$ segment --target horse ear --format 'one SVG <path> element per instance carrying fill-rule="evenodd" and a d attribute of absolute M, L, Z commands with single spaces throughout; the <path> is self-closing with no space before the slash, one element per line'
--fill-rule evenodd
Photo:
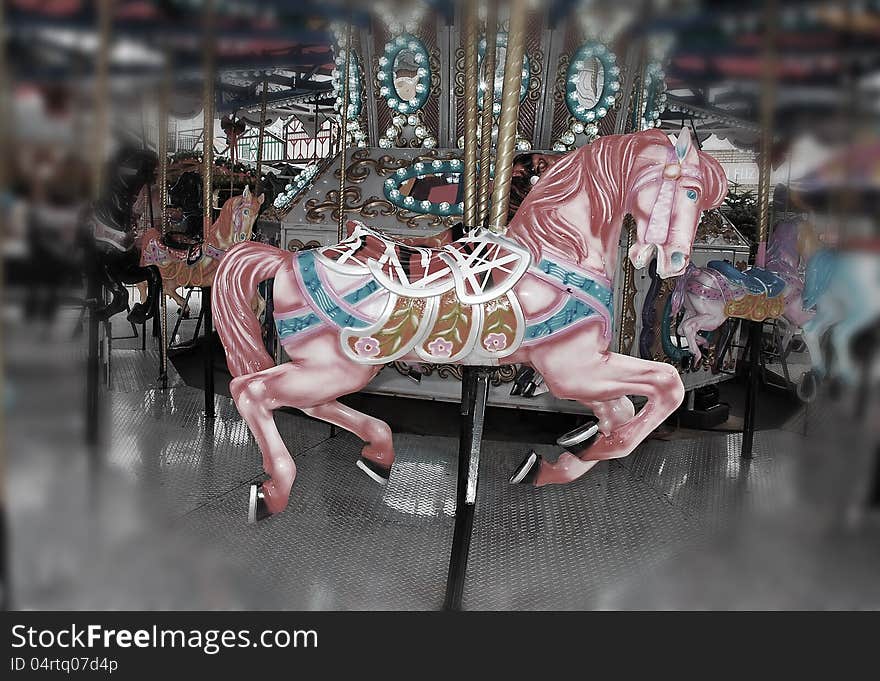
<path fill-rule="evenodd" d="M 677 158 L 679 162 L 684 160 L 691 148 L 692 144 L 692 140 L 689 128 L 683 126 L 674 144 Z"/>
<path fill-rule="evenodd" d="M 688 127 L 683 127 L 675 143 L 676 155 L 680 163 L 686 161 L 693 165 L 699 165 L 700 161 L 699 152 L 699 146 L 694 139 L 690 130 Z"/>
<path fill-rule="evenodd" d="M 250 200 L 251 196 L 249 185 L 246 185 L 243 192 L 242 196 L 246 201 Z"/>
<path fill-rule="evenodd" d="M 263 193 L 261 193 L 258 198 L 258 202 L 261 206 L 262 205 L 265 199 L 265 194 Z"/>

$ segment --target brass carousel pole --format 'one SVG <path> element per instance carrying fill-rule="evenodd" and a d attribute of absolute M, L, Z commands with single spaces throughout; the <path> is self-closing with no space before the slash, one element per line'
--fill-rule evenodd
<path fill-rule="evenodd" d="M 474 520 L 484 419 L 491 372 L 487 367 L 463 366 L 461 416 L 454 530 L 448 570 L 444 606 L 448 610 L 459 610 L 461 606 Z M 493 221 L 489 225 L 505 226 L 517 121 L 522 68 L 526 5 L 524 0 L 516 0 L 512 3 L 502 99 L 502 120 L 499 131 L 492 209 Z M 465 130 L 465 190 L 471 190 L 469 203 L 465 193 L 465 212 L 470 207 L 472 220 L 476 220 L 476 131 L 477 109 L 476 10 L 473 2 L 466 7 L 464 33 L 466 37 L 465 86 L 474 88 L 465 90 L 465 123 L 473 126 Z M 494 220 L 499 205 L 503 205 L 503 219 Z M 491 101 L 484 103 L 484 111 L 491 113 Z M 473 49 L 473 59 L 467 59 L 469 48 Z M 468 158 L 473 175 L 468 176 Z M 516 96 L 512 99 L 509 94 L 512 87 Z M 469 224 L 466 216 L 465 227 L 473 226 L 473 221 Z M 499 174 L 503 180 L 499 191 Z M 491 91 L 483 93 L 491 97 Z M 485 142 L 491 143 L 491 135 Z"/>
<path fill-rule="evenodd" d="M 204 243 L 213 223 L 213 190 L 212 186 L 214 123 L 214 46 L 213 42 L 214 22 L 214 0 L 206 0 L 203 18 L 203 145 L 203 164 L 202 168 L 203 184 L 203 224 L 202 239 Z M 205 416 L 207 420 L 215 417 L 214 407 L 213 335 L 211 305 L 211 288 L 208 284 L 201 287 L 204 319 L 204 378 Z"/>
<path fill-rule="evenodd" d="M 510 19 L 506 52 L 500 117 L 499 119 L 494 181 L 489 229 L 496 233 L 502 233 L 506 230 L 513 162 L 516 148 L 516 139 L 522 78 L 522 68 L 525 46 L 526 0 L 512 0 L 510 7 Z"/>
<path fill-rule="evenodd" d="M 168 213 L 168 181 L 167 177 L 168 161 L 168 129 L 170 105 L 171 73 L 170 54 L 166 51 L 164 58 L 165 60 L 159 94 L 157 127 L 158 131 L 157 150 L 159 163 L 158 168 L 158 196 L 160 207 L 160 231 L 163 237 L 167 229 Z M 159 299 L 160 321 L 160 378 L 163 390 L 168 388 L 168 373 L 167 368 L 168 354 L 167 301 L 163 286 L 160 282 Z"/>
<path fill-rule="evenodd" d="M 463 10 L 464 14 L 464 24 L 462 35 L 465 56 L 464 67 L 464 163 L 463 216 L 465 231 L 471 231 L 477 224 L 477 125 L 478 113 L 477 108 L 478 62 L 477 0 L 466 0 Z"/>
<path fill-rule="evenodd" d="M 492 142 L 492 131 L 494 120 L 493 106 L 494 102 L 494 78 L 496 66 L 497 16 L 497 0 L 487 0 L 487 11 L 485 33 L 486 47 L 483 60 L 483 76 L 484 80 L 483 103 L 481 114 L 480 158 L 479 177 L 479 208 L 477 224 L 484 227 L 489 211 L 489 194 Z"/>
<path fill-rule="evenodd" d="M 765 263 L 770 217 L 769 213 L 770 177 L 772 169 L 772 133 L 776 100 L 776 57 L 775 50 L 777 13 L 775 0 L 766 0 L 764 12 L 763 61 L 760 106 L 761 131 L 758 202 L 759 218 L 756 250 L 754 264 L 762 268 Z M 743 458 L 749 459 L 753 457 L 753 448 L 760 369 L 760 361 L 763 321 L 749 321 L 749 372 L 746 397 L 741 454 Z"/>
<path fill-rule="evenodd" d="M 341 91 L 342 97 L 342 104 L 340 110 L 340 127 L 339 136 L 340 152 L 338 212 L 338 240 L 342 241 L 345 237 L 345 184 L 346 162 L 346 152 L 348 140 L 348 118 L 351 58 L 351 24 L 350 16 L 346 28 L 346 34 L 343 79 Z"/>
<path fill-rule="evenodd" d="M 268 82 L 268 77 L 264 75 L 262 86 L 258 141 L 256 171 L 256 178 L 254 195 L 258 197 L 262 192 L 262 172 L 263 150 L 265 135 L 267 102 Z M 273 312 L 274 308 L 273 295 L 274 280 L 263 282 L 265 302 L 265 346 L 271 357 L 276 357 L 276 329 L 273 319 Z"/>

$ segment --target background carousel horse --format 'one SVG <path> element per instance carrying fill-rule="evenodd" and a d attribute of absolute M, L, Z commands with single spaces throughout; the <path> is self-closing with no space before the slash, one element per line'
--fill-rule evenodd
<path fill-rule="evenodd" d="M 246 185 L 243 193 L 226 201 L 219 216 L 202 242 L 198 246 L 197 256 L 194 260 L 192 256 L 193 249 L 181 250 L 168 247 L 164 242 L 161 233 L 154 227 L 147 229 L 141 237 L 141 264 L 157 266 L 161 274 L 162 288 L 165 294 L 177 302 L 182 314 L 186 315 L 186 301 L 175 289 L 186 286 L 197 287 L 212 286 L 219 262 L 234 245 L 250 240 L 254 224 L 264 199 L 263 195 L 255 197 Z M 262 298 L 254 297 L 254 309 L 259 313 L 262 309 Z"/>
<path fill-rule="evenodd" d="M 710 342 L 701 333 L 712 332 L 723 327 L 717 348 L 716 366 L 720 366 L 735 327 L 727 321 L 731 317 L 746 317 L 758 320 L 781 316 L 786 325 L 781 347 L 786 351 L 796 330 L 801 329 L 813 316 L 811 308 L 816 301 L 804 299 L 804 271 L 811 272 L 818 266 L 820 261 L 813 262 L 819 243 L 812 226 L 807 223 L 785 222 L 776 227 L 769 241 L 765 268 L 751 268 L 741 273 L 726 261 L 712 261 L 706 269 L 690 265 L 680 278 L 667 302 L 662 322 L 661 334 L 664 351 L 674 361 L 697 366 L 703 357 L 701 348 Z M 682 309 L 685 314 L 675 330 L 687 339 L 688 349 L 676 347 L 670 339 L 674 325 Z"/>
<path fill-rule="evenodd" d="M 136 236 L 136 223 L 133 206 L 138 195 L 145 186 L 153 182 L 158 162 L 157 156 L 152 151 L 127 146 L 121 148 L 108 163 L 101 195 L 86 215 L 81 232 L 86 258 L 87 274 L 103 284 L 111 294 L 111 302 L 96 301 L 94 310 L 100 320 L 105 320 L 128 308 L 128 293 L 124 285 L 145 282 L 146 295 L 142 292 L 141 302 L 134 304 L 127 319 L 134 324 L 142 323 L 153 316 L 161 281 L 158 268 L 149 263 L 142 263 Z"/>
<path fill-rule="evenodd" d="M 520 207 L 506 237 L 484 232 L 472 233 L 439 249 L 404 248 L 357 223 L 350 237 L 335 246 L 292 253 L 254 242 L 236 245 L 221 262 L 214 284 L 216 326 L 226 350 L 233 399 L 259 444 L 269 481 L 252 488 L 248 520 L 260 519 L 285 509 L 297 469 L 273 421 L 272 410 L 286 405 L 351 431 L 366 442 L 358 466 L 377 482 L 387 481 L 395 457 L 389 425 L 337 402 L 338 397 L 363 389 L 384 364 L 398 360 L 477 365 L 529 363 L 539 371 L 556 397 L 578 400 L 594 411 L 603 437 L 593 437 L 579 456 L 565 452 L 553 463 L 532 454 L 515 472 L 510 481 L 541 485 L 575 480 L 601 460 L 626 456 L 679 406 L 685 391 L 673 366 L 608 352 L 612 325 L 611 283 L 616 271 L 618 241 L 625 215 L 631 212 L 637 223 L 635 242 L 627 255 L 637 268 L 644 267 L 655 252 L 661 277 L 677 276 L 687 266 L 700 212 L 721 204 L 728 187 L 721 165 L 693 145 L 685 129 L 673 146 L 663 132 L 652 130 L 629 135 L 608 136 L 554 160 Z M 292 361 L 276 366 L 262 344 L 260 328 L 248 306 L 258 282 L 274 277 L 275 318 L 281 342 Z M 648 403 L 637 413 L 627 395 L 645 395 Z M 410 260 L 406 272 L 399 258 Z"/>
<path fill-rule="evenodd" d="M 825 249 L 819 250 L 811 261 L 812 266 L 807 270 L 804 288 L 805 305 L 812 303 L 816 309 L 815 315 L 803 325 L 803 338 L 809 350 L 812 366 L 810 374 L 811 382 L 825 378 L 829 373 L 829 366 L 822 348 L 822 337 L 830 330 L 830 346 L 833 352 L 835 375 L 849 385 L 855 384 L 859 376 L 852 350 L 852 340 L 880 321 L 880 241 L 875 238 L 847 244 L 836 251 Z"/>

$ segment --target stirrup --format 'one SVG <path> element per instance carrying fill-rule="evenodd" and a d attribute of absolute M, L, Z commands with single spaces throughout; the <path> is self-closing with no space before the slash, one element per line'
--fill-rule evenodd
<path fill-rule="evenodd" d="M 598 436 L 599 432 L 598 420 L 593 418 L 589 420 L 584 424 L 557 438 L 557 444 L 576 456 L 589 448 L 595 441 Z"/>

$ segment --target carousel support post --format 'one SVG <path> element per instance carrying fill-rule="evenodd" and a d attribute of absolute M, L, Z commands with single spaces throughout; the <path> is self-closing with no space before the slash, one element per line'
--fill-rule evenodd
<path fill-rule="evenodd" d="M 259 196 L 262 192 L 262 166 L 266 119 L 268 82 L 265 75 L 262 82 L 261 102 L 257 152 L 255 196 Z M 265 325 L 266 331 L 265 346 L 271 357 L 275 357 L 277 352 L 276 343 L 276 329 L 273 318 L 274 305 L 273 300 L 273 280 L 267 280 L 265 284 Z"/>
<path fill-rule="evenodd" d="M 160 231 L 163 237 L 167 229 L 168 214 L 167 210 L 168 202 L 168 181 L 167 177 L 168 159 L 168 131 L 170 91 L 171 87 L 171 67 L 169 55 L 166 51 L 162 82 L 159 95 L 158 130 L 157 150 L 159 163 L 158 170 L 158 195 L 160 207 Z M 168 353 L 167 300 L 164 290 L 164 286 L 160 283 L 158 298 L 160 325 L 160 381 L 162 390 L 168 389 Z"/>
<path fill-rule="evenodd" d="M 464 167 L 463 216 L 465 231 L 471 231 L 477 224 L 477 121 L 478 57 L 477 0 L 467 0 L 464 4 L 464 29 L 462 33 L 465 57 L 464 68 Z"/>
<path fill-rule="evenodd" d="M 447 577 L 444 610 L 460 610 L 465 580 L 473 527 L 484 417 L 488 395 L 489 373 L 485 368 L 465 366 L 463 370 L 462 381 L 461 418 L 455 516 L 453 538 Z"/>
<path fill-rule="evenodd" d="M 464 367 L 462 376 L 461 421 L 459 449 L 455 520 L 444 604 L 445 610 L 459 610 L 461 606 L 474 521 L 484 420 L 488 397 L 490 369 L 485 367 Z M 502 93 L 502 118 L 499 124 L 498 149 L 495 167 L 495 183 L 492 197 L 490 227 L 493 231 L 502 232 L 506 229 L 511 170 L 515 148 L 524 43 L 526 4 L 524 0 L 516 0 L 511 4 L 507 52 Z M 465 120 L 474 124 L 471 134 L 466 130 L 465 141 L 465 175 L 467 179 L 468 159 L 470 155 L 474 172 L 472 180 L 476 179 L 476 149 L 472 147 L 469 155 L 468 138 L 473 146 L 476 142 L 476 113 L 477 64 L 475 59 L 465 62 L 465 84 L 470 83 L 474 89 L 473 93 L 466 91 L 464 95 L 473 108 L 470 114 L 465 109 Z M 465 38 L 475 49 L 477 38 L 477 19 L 475 3 L 471 3 L 466 7 Z M 472 219 L 477 219 L 477 198 L 475 190 L 471 195 Z M 467 221 L 468 193 L 465 193 L 465 213 Z M 492 87 L 484 92 L 491 98 Z M 484 105 L 491 106 L 491 100 Z"/>
<path fill-rule="evenodd" d="M 262 178 L 263 150 L 265 134 L 268 81 L 265 74 L 262 83 L 261 102 L 256 167 L 256 183 L 254 193 L 255 196 L 259 196 L 262 191 Z"/>
<path fill-rule="evenodd" d="M 522 76 L 522 66 L 525 49 L 526 0 L 513 0 L 510 4 L 510 16 L 502 92 L 501 111 L 499 119 L 494 181 L 489 229 L 497 234 L 506 232 L 509 197 L 516 143 Z"/>
<path fill-rule="evenodd" d="M 494 120 L 494 114 L 492 108 L 494 97 L 494 76 L 496 67 L 497 19 L 497 5 L 495 0 L 488 0 L 485 32 L 486 48 L 483 61 L 484 87 L 484 96 L 480 122 L 481 126 L 479 182 L 479 204 L 478 225 L 485 226 L 489 211 L 489 194 L 492 140 L 492 131 Z"/>
<path fill-rule="evenodd" d="M 758 195 L 759 217 L 757 241 L 757 249 L 753 263 L 761 268 L 765 265 L 766 249 L 769 233 L 769 202 L 772 147 L 772 135 L 775 101 L 775 64 L 776 0 L 767 0 L 765 6 L 762 87 L 760 105 L 760 114 L 762 130 L 760 147 L 759 188 Z M 759 386 L 761 349 L 763 330 L 763 321 L 750 321 L 748 342 L 749 352 L 749 371 L 747 386 L 741 454 L 743 458 L 749 459 L 753 457 L 753 446 Z"/>
<path fill-rule="evenodd" d="M 206 0 L 204 14 L 204 67 L 203 110 L 204 123 L 203 134 L 203 242 L 206 238 L 213 222 L 213 192 L 212 188 L 214 121 L 214 45 L 213 38 L 214 4 L 213 0 Z M 205 415 L 207 421 L 215 417 L 214 404 L 213 335 L 211 307 L 211 286 L 202 286 L 202 311 L 204 315 L 204 379 Z"/>
<path fill-rule="evenodd" d="M 98 5 L 99 39 L 96 68 L 96 91 L 95 95 L 96 109 L 93 146 L 92 145 L 93 160 L 92 193 L 94 199 L 99 196 L 102 179 L 105 135 L 108 125 L 108 89 L 110 36 L 112 17 L 112 0 L 99 0 Z M 86 441 L 89 446 L 95 447 L 99 444 L 100 434 L 100 322 L 94 311 L 103 300 L 104 294 L 103 287 L 93 273 L 87 283 L 87 299 L 91 305 L 88 322 L 88 345 L 86 404 Z"/>
<path fill-rule="evenodd" d="M 344 74 L 341 93 L 342 101 L 340 112 L 340 121 L 339 142 L 340 152 L 338 214 L 338 240 L 342 241 L 345 237 L 345 184 L 346 162 L 346 151 L 348 143 L 348 116 L 350 93 L 351 41 L 352 27 L 349 19 L 346 28 L 346 34 L 344 64 Z"/>

